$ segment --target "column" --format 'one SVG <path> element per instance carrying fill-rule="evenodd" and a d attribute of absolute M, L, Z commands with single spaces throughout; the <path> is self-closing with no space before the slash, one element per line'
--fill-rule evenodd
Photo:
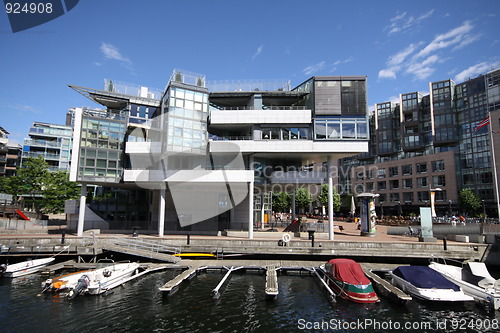
<path fill-rule="evenodd" d="M 160 196 L 158 216 L 158 233 L 160 237 L 163 237 L 164 235 L 165 214 L 166 202 L 166 190 L 167 189 L 164 188 L 160 189 Z"/>
<path fill-rule="evenodd" d="M 86 203 L 87 188 L 87 184 L 86 183 L 82 183 L 80 199 L 79 215 L 78 220 L 77 232 L 77 236 L 82 236 L 83 234 L 85 217 Z"/>
<path fill-rule="evenodd" d="M 328 212 L 329 234 L 329 240 L 334 240 L 334 232 L 333 217 L 334 213 L 333 206 L 333 180 L 332 173 L 333 175 L 332 168 L 332 158 L 329 154 L 327 161 L 327 169 L 328 175 L 327 173 L 328 181 Z"/>
<path fill-rule="evenodd" d="M 254 189 L 254 182 L 253 180 L 248 183 L 248 202 L 249 216 L 248 229 L 249 227 L 248 233 L 248 237 L 249 239 L 253 239 L 254 235 L 253 231 L 254 217 L 254 199 L 253 195 Z"/>
<path fill-rule="evenodd" d="M 265 193 L 261 194 L 261 213 L 260 211 L 261 219 L 261 229 L 263 230 L 265 229 L 264 225 L 265 215 L 264 203 L 265 197 Z"/>

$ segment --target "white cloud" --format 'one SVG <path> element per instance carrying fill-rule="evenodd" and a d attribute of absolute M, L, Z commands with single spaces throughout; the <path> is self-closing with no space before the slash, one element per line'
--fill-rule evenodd
<path fill-rule="evenodd" d="M 388 66 L 394 66 L 399 65 L 404 61 L 406 57 L 415 51 L 421 43 L 416 44 L 412 43 L 408 47 L 392 56 L 390 56 L 387 62 Z"/>
<path fill-rule="evenodd" d="M 324 61 L 319 62 L 319 63 L 308 66 L 303 69 L 304 74 L 307 75 L 311 75 L 323 69 L 325 65 L 325 61 Z"/>
<path fill-rule="evenodd" d="M 427 12 L 417 17 L 411 15 L 407 15 L 407 12 L 401 13 L 398 12 L 396 16 L 390 19 L 390 25 L 383 30 L 389 30 L 388 34 L 391 35 L 396 33 L 405 32 L 410 30 L 416 27 L 423 21 L 428 18 L 432 16 L 434 9 L 432 9 Z"/>
<path fill-rule="evenodd" d="M 412 43 L 402 50 L 388 57 L 386 64 L 386 68 L 380 70 L 378 75 L 379 79 L 396 79 L 397 75 L 400 71 L 411 75 L 417 80 L 424 80 L 431 76 L 436 70 L 436 64 L 446 62 L 451 57 L 443 57 L 444 51 L 447 53 L 454 51 L 472 43 L 480 38 L 481 34 L 472 34 L 474 27 L 469 20 L 461 24 L 461 25 L 441 34 L 436 35 L 432 41 L 426 45 L 424 42 Z M 429 17 L 433 12 L 429 12 L 418 18 Z"/>
<path fill-rule="evenodd" d="M 16 105 L 9 105 L 8 108 L 14 109 L 14 110 L 31 112 L 36 114 L 40 114 L 41 112 L 40 110 L 32 106 L 28 105 L 18 104 L 14 104 Z"/>
<path fill-rule="evenodd" d="M 128 58 L 122 55 L 117 47 L 109 43 L 102 42 L 100 48 L 101 52 L 103 53 L 106 58 L 119 61 L 122 65 L 129 69 L 132 69 L 133 65 L 131 60 Z"/>
<path fill-rule="evenodd" d="M 470 41 L 463 45 L 464 41 L 473 39 L 471 42 L 478 39 L 476 37 L 468 34 L 473 28 L 473 25 L 469 21 L 465 21 L 462 25 L 451 30 L 443 34 L 437 35 L 431 43 L 430 43 L 423 49 L 417 54 L 417 58 L 424 57 L 431 53 L 441 49 L 446 48 L 451 46 L 466 45 L 470 43 Z"/>
<path fill-rule="evenodd" d="M 379 71 L 378 76 L 380 78 L 387 78 L 396 79 L 396 73 L 399 69 L 400 68 L 392 67 L 394 68 L 390 68 L 384 69 Z"/>
<path fill-rule="evenodd" d="M 263 50 L 264 45 L 260 45 L 257 49 L 254 55 L 253 54 L 252 60 L 255 60 L 256 57 L 260 55 Z"/>
<path fill-rule="evenodd" d="M 500 66 L 500 61 L 496 60 L 497 61 L 486 62 L 482 62 L 472 66 L 462 71 L 455 76 L 454 80 L 458 82 L 462 82 L 468 80 L 469 78 L 473 78 L 479 75 L 487 72 Z"/>

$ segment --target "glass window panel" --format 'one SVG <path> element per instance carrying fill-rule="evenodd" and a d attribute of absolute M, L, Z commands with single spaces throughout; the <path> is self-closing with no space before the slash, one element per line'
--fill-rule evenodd
<path fill-rule="evenodd" d="M 326 124 L 322 123 L 316 123 L 315 126 L 315 135 L 316 139 L 325 139 L 326 137 Z"/>
<path fill-rule="evenodd" d="M 85 166 L 90 167 L 94 167 L 95 165 L 95 160 L 93 159 L 86 159 Z"/>
<path fill-rule="evenodd" d="M 184 106 L 184 100 L 182 99 L 176 99 L 176 101 L 175 106 L 179 108 L 183 108 Z"/>
<path fill-rule="evenodd" d="M 194 102 L 192 101 L 185 100 L 185 106 L 184 104 L 185 109 L 193 110 L 194 108 Z"/>
<path fill-rule="evenodd" d="M 342 138 L 355 138 L 355 124 L 353 123 L 347 123 L 343 122 L 342 125 Z"/>
<path fill-rule="evenodd" d="M 183 133 L 183 132 L 182 128 L 175 127 L 174 130 L 174 136 L 181 137 L 182 137 Z"/>
<path fill-rule="evenodd" d="M 329 140 L 330 139 L 335 139 L 340 138 L 340 123 L 328 123 L 327 131 Z"/>
<path fill-rule="evenodd" d="M 194 99 L 194 93 L 192 91 L 188 91 L 188 89 L 185 93 L 185 97 L 183 97 L 187 100 L 193 101 Z"/>
<path fill-rule="evenodd" d="M 111 168 L 116 168 L 117 166 L 117 162 L 115 161 L 108 161 L 108 167 Z"/>
<path fill-rule="evenodd" d="M 197 102 L 203 102 L 203 94 L 196 92 L 195 91 L 194 100 Z"/>
<path fill-rule="evenodd" d="M 106 160 L 100 159 L 97 160 L 97 165 L 95 165 L 99 168 L 106 168 Z"/>

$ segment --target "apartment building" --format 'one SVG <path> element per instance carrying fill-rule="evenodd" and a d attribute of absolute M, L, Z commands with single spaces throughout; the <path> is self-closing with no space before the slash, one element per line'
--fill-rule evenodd
<path fill-rule="evenodd" d="M 253 229 L 263 221 L 264 213 L 270 210 L 270 196 L 273 191 L 293 191 L 295 187 L 318 182 L 333 184 L 333 168 L 335 160 L 368 151 L 369 139 L 366 85 L 366 76 L 315 76 L 293 88 L 289 81 L 233 81 L 207 82 L 204 75 L 175 69 L 166 88 L 162 91 L 105 80 L 104 90 L 70 85 L 73 89 L 105 108 L 99 112 L 90 112 L 84 108 L 74 108 L 74 136 L 70 179 L 82 183 L 82 190 L 77 227 L 79 235 L 93 223 L 86 216 L 86 187 L 91 184 L 111 188 L 122 195 L 122 201 L 108 204 L 108 210 L 95 213 L 102 218 L 100 225 L 112 229 L 137 227 L 148 230 L 157 230 L 158 234 L 177 232 L 215 233 L 227 229 L 247 230 L 249 238 L 253 237 Z M 137 210 L 128 208 L 138 204 Z M 333 240 L 333 228 L 329 234 Z M 333 216 L 332 207 L 329 216 Z"/>

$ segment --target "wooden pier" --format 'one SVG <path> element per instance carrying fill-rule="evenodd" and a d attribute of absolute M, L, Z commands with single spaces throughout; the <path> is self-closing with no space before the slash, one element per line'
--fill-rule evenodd
<path fill-rule="evenodd" d="M 266 282 L 265 289 L 266 297 L 269 299 L 274 299 L 279 294 L 278 288 L 277 269 L 274 265 L 270 265 L 266 267 Z"/>

